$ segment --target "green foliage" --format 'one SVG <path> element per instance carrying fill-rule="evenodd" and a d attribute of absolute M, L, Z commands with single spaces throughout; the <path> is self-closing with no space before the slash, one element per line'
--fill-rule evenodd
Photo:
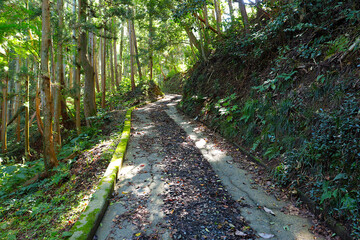
<path fill-rule="evenodd" d="M 360 5 L 355 1 L 315 0 L 308 1 L 299 0 L 295 1 L 277 1 L 264 3 L 273 19 L 253 20 L 250 34 L 246 34 L 240 29 L 232 28 L 224 33 L 224 38 L 216 43 L 217 49 L 206 64 L 199 64 L 185 82 L 183 99 L 179 106 L 186 112 L 206 123 L 227 137 L 240 143 L 263 157 L 264 161 L 269 160 L 278 164 L 273 170 L 273 175 L 282 185 L 296 185 L 303 188 L 322 208 L 330 213 L 333 217 L 346 223 L 355 239 L 359 238 L 360 233 L 358 208 L 360 199 L 359 179 L 360 173 L 359 165 L 360 139 L 358 76 L 358 48 L 349 50 L 358 37 L 358 30 Z"/>

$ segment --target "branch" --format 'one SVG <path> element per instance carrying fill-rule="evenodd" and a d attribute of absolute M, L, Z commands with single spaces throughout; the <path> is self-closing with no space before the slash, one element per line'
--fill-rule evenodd
<path fill-rule="evenodd" d="M 192 14 L 202 22 L 205 24 L 206 24 L 206 21 L 197 14 L 195 13 Z M 214 32 L 215 33 L 219 35 L 220 35 L 218 31 L 216 29 L 209 25 L 209 26 L 206 27 L 208 28 Z"/>
<path fill-rule="evenodd" d="M 25 106 L 21 106 L 9 121 L 7 124 L 8 127 L 15 119 L 16 121 L 16 119 L 19 115 L 21 112 L 25 110 Z"/>
<path fill-rule="evenodd" d="M 262 12 L 271 19 L 272 19 L 271 15 L 268 13 L 262 8 L 258 6 L 258 3 L 254 3 L 253 1 L 249 0 L 248 0 L 251 4 L 249 5 L 252 5 L 256 7 L 256 8 Z M 237 2 L 239 1 L 234 0 Z"/>

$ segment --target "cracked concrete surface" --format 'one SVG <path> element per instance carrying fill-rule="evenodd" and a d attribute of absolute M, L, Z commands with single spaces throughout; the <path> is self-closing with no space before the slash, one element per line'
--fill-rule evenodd
<path fill-rule="evenodd" d="M 97 239 L 131 239 L 139 231 L 138 226 L 125 218 L 119 224 L 117 217 L 126 214 L 131 207 L 126 199 L 130 192 L 136 198 L 143 199 L 147 209 L 146 221 L 142 223 L 148 234 L 156 232 L 161 239 L 171 239 L 168 231 L 160 226 L 165 222 L 162 210 L 163 201 L 160 196 L 164 191 L 166 185 L 161 178 L 162 165 L 160 163 L 163 156 L 160 146 L 156 141 L 154 126 L 149 117 L 152 104 L 136 110 L 132 133 L 124 165 L 121 170 L 115 192 L 119 197 L 109 205 L 101 224 L 96 233 Z M 272 196 L 267 195 L 261 188 L 255 189 L 251 188 L 252 184 L 250 175 L 234 163 L 232 157 L 228 156 L 214 145 L 204 133 L 196 130 L 197 125 L 177 112 L 175 106 L 177 101 L 172 100 L 168 105 L 167 113 L 178 125 L 182 127 L 195 143 L 221 180 L 223 184 L 234 199 L 246 204 L 246 207 L 241 208 L 242 216 L 249 222 L 251 227 L 258 233 L 274 234 L 271 239 L 289 240 L 294 239 L 302 240 L 319 239 L 308 231 L 312 224 L 310 220 L 299 216 L 285 214 L 279 210 L 290 203 L 279 201 Z M 264 211 L 263 206 L 270 209 L 276 214 L 274 216 Z M 169 101 L 175 97 L 170 95 L 159 102 Z"/>
<path fill-rule="evenodd" d="M 160 210 L 163 202 L 159 195 L 164 191 L 164 183 L 161 179 L 161 170 L 162 166 L 158 163 L 162 160 L 159 144 L 156 143 L 156 137 L 153 124 L 149 118 L 149 112 L 151 109 L 148 104 L 146 107 L 136 110 L 135 118 L 132 125 L 132 132 L 124 164 L 119 174 L 118 184 L 116 184 L 115 195 L 120 196 L 111 202 L 97 231 L 96 235 L 98 240 L 109 239 L 131 239 L 136 233 L 140 232 L 137 225 L 126 219 L 121 219 L 121 223 L 117 221 L 117 217 L 130 213 L 134 214 L 134 206 L 128 203 L 137 199 L 144 199 L 144 203 L 134 204 L 137 206 L 144 204 L 147 211 L 146 221 L 142 223 L 148 234 L 152 234 L 155 230 L 162 239 L 169 239 L 169 235 L 165 228 L 158 232 L 159 228 L 157 227 L 159 223 L 163 222 L 164 213 Z M 132 194 L 132 199 L 126 199 Z"/>
<path fill-rule="evenodd" d="M 240 168 L 234 163 L 232 163 L 232 157 L 228 156 L 218 148 L 201 132 L 194 130 L 198 127 L 192 121 L 178 113 L 175 106 L 178 101 L 174 101 L 168 105 L 167 114 L 179 125 L 181 126 L 195 143 L 203 155 L 210 163 L 224 185 L 235 200 L 244 202 L 248 207 L 242 208 L 242 216 L 250 223 L 249 225 L 258 233 L 274 234 L 273 239 L 289 240 L 293 239 L 299 240 L 322 239 L 311 234 L 308 230 L 312 225 L 311 220 L 298 216 L 284 214 L 279 210 L 289 204 L 285 202 L 276 200 L 273 196 L 267 195 L 264 190 L 260 188 L 256 189 L 251 188 L 252 183 L 251 178 L 246 171 Z M 274 212 L 275 216 L 264 211 L 263 207 L 270 209 Z"/>

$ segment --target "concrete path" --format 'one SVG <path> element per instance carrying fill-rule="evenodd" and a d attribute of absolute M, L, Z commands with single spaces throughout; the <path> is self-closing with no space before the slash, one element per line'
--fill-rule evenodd
<path fill-rule="evenodd" d="M 129 145 L 124 165 L 120 173 L 114 196 L 96 234 L 96 239 L 134 239 L 141 238 L 141 233 L 146 232 L 146 239 L 172 239 L 165 215 L 162 209 L 163 203 L 161 196 L 168 186 L 162 179 L 162 174 L 164 154 L 154 130 L 155 126 L 149 116 L 152 106 L 169 101 L 166 112 L 187 134 L 195 143 L 204 157 L 210 164 L 234 200 L 241 202 L 241 214 L 249 223 L 250 227 L 254 229 L 259 239 L 281 239 L 286 240 L 297 239 L 301 240 L 322 239 L 311 234 L 308 230 L 312 225 L 310 220 L 299 216 L 287 215 L 280 211 L 291 203 L 279 201 L 265 193 L 260 187 L 256 189 L 252 189 L 250 175 L 234 163 L 232 157 L 228 156 L 209 140 L 206 134 L 197 129 L 197 124 L 177 112 L 175 106 L 178 100 L 173 96 L 167 96 L 162 100 L 134 111 L 132 136 Z"/>

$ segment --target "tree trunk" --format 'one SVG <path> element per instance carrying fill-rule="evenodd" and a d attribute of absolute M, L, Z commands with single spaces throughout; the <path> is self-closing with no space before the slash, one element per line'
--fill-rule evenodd
<path fill-rule="evenodd" d="M 151 2 L 149 13 L 150 17 L 149 15 L 149 80 L 152 81 L 153 77 L 153 39 L 154 33 L 153 18 L 152 14 L 153 8 L 152 2 Z"/>
<path fill-rule="evenodd" d="M 94 70 L 95 74 L 94 78 L 95 76 L 96 89 L 98 93 L 100 92 L 99 77 L 99 72 L 98 68 L 99 64 L 99 53 L 97 55 L 95 51 L 94 60 Z M 102 50 L 100 48 L 99 52 Z"/>
<path fill-rule="evenodd" d="M 87 125 L 90 126 L 90 122 L 89 118 L 96 115 L 96 105 L 94 104 L 95 92 L 94 70 L 90 63 L 89 59 L 87 57 L 87 35 L 85 30 L 82 30 L 80 37 L 80 49 L 81 65 L 84 70 L 85 75 L 84 96 L 83 100 L 84 104 L 84 111 Z M 79 0 L 79 19 L 81 23 L 86 23 L 86 18 L 87 0 Z"/>
<path fill-rule="evenodd" d="M 16 113 L 19 109 L 21 105 L 21 98 L 20 96 L 21 92 L 21 88 L 20 81 L 18 75 L 20 72 L 20 61 L 19 56 L 16 61 L 16 68 L 15 87 L 15 100 L 14 113 Z M 21 138 L 20 129 L 20 125 L 21 115 L 19 115 L 16 119 L 16 141 L 19 142 L 20 142 Z"/>
<path fill-rule="evenodd" d="M 49 0 L 42 0 L 42 28 L 41 51 L 41 70 L 42 88 L 44 93 L 45 99 L 43 111 L 44 121 L 44 134 L 43 138 L 45 170 L 48 172 L 54 167 L 58 165 L 58 161 L 55 154 L 53 142 L 52 129 L 52 119 L 53 111 L 52 107 L 51 86 L 48 64 L 49 60 L 49 49 L 51 41 L 50 36 L 50 7 Z"/>
<path fill-rule="evenodd" d="M 36 92 L 35 99 L 35 104 L 36 116 L 38 128 L 39 131 L 43 138 L 43 123 L 41 119 L 41 104 L 42 106 L 41 99 L 41 91 L 40 87 L 41 83 L 41 76 L 38 75 L 37 78 Z M 36 68 L 35 72 L 37 72 L 38 66 L 36 63 Z"/>
<path fill-rule="evenodd" d="M 114 89 L 115 85 L 115 80 L 114 71 L 113 50 L 113 44 L 112 40 L 109 41 L 110 55 L 110 66 L 111 82 L 111 92 L 114 93 L 115 87 Z"/>
<path fill-rule="evenodd" d="M 101 58 L 101 77 L 102 95 L 102 100 L 101 102 L 102 108 L 105 108 L 106 86 L 106 49 L 106 38 L 102 38 L 102 42 L 101 47 L 102 51 Z M 104 28 L 104 37 L 106 34 L 106 32 Z"/>
<path fill-rule="evenodd" d="M 8 73 L 6 73 L 6 76 L 4 80 L 3 89 L 2 114 L 2 129 L 1 136 L 2 148 L 2 152 L 5 153 L 7 152 L 7 116 L 8 110 L 7 112 L 8 102 L 7 96 L 8 80 Z"/>
<path fill-rule="evenodd" d="M 210 39 L 209 34 L 207 30 L 209 27 L 208 14 L 208 10 L 206 5 L 204 5 L 203 10 L 204 17 L 205 23 L 205 28 L 203 28 L 204 38 L 204 51 L 206 56 L 208 56 L 210 51 L 209 49 Z"/>
<path fill-rule="evenodd" d="M 138 68 L 139 78 L 142 79 L 142 75 L 141 66 L 139 59 L 139 54 L 138 49 L 136 36 L 135 31 L 134 23 L 135 22 L 131 21 L 132 33 L 132 37 L 133 43 L 135 50 L 135 56 Z"/>
<path fill-rule="evenodd" d="M 57 76 L 55 85 L 54 100 L 54 140 L 55 150 L 57 153 L 60 151 L 61 145 L 60 119 L 61 111 L 61 86 L 64 81 L 63 57 L 62 41 L 63 17 L 63 0 L 57 0 L 57 11 L 59 18 L 57 32 L 57 40 L 58 38 L 57 49 Z"/>
<path fill-rule="evenodd" d="M 134 57 L 135 53 L 134 48 L 134 44 L 132 30 L 132 24 L 130 19 L 129 18 L 128 23 L 129 38 L 130 54 L 130 59 L 131 77 L 131 88 L 133 92 L 135 89 L 135 82 L 134 73 L 135 75 L 134 68 Z"/>
<path fill-rule="evenodd" d="M 246 10 L 246 7 L 243 0 L 237 0 L 239 4 L 239 7 L 240 11 L 243 21 L 244 26 L 246 33 L 249 33 L 249 27 L 248 18 Z"/>
<path fill-rule="evenodd" d="M 201 52 L 202 57 L 204 61 L 207 61 L 207 55 L 205 51 L 204 44 L 205 40 L 204 39 L 204 29 L 203 24 L 202 22 L 198 20 L 199 28 L 199 32 L 200 40 L 199 40 Z"/>
<path fill-rule="evenodd" d="M 124 30 L 124 26 L 122 22 L 121 31 L 120 47 L 119 58 L 119 84 L 120 84 L 122 80 L 123 70 L 122 72 L 123 64 L 123 46 Z"/>
<path fill-rule="evenodd" d="M 25 138 L 25 159 L 28 160 L 30 159 L 30 155 L 29 132 L 30 127 L 29 122 L 29 104 L 30 106 L 29 97 L 29 77 L 30 79 L 29 73 L 25 78 L 25 128 L 24 132 Z M 26 63 L 27 70 L 29 67 L 29 60 L 27 60 Z"/>
<path fill-rule="evenodd" d="M 81 65 L 80 52 L 80 47 L 81 43 L 80 36 L 80 32 L 79 30 L 78 37 L 77 45 L 76 70 L 74 86 L 74 91 L 75 95 L 74 98 L 75 112 L 76 110 L 75 117 L 77 133 L 80 134 L 81 132 L 81 119 L 80 110 L 81 112 L 80 105 L 80 101 L 81 95 L 80 91 L 81 85 L 80 80 L 81 70 L 80 63 Z"/>
<path fill-rule="evenodd" d="M 196 50 L 197 48 L 200 54 L 201 52 L 201 47 L 199 42 L 196 37 L 193 33 L 191 29 L 187 26 L 184 27 L 184 28 L 189 38 L 191 44 L 193 44 L 196 48 Z"/>
<path fill-rule="evenodd" d="M 116 39 L 114 39 L 114 45 L 113 43 L 114 49 L 114 62 L 115 78 L 116 87 L 119 91 L 119 80 L 118 69 L 117 65 L 118 67 L 117 54 L 116 43 Z"/>
<path fill-rule="evenodd" d="M 219 0 L 214 0 L 214 4 L 216 16 L 217 29 L 218 33 L 221 33 L 221 15 L 220 4 Z"/>
<path fill-rule="evenodd" d="M 228 4 L 231 18 L 231 21 L 234 22 L 235 21 L 234 16 L 234 12 L 232 0 L 228 0 Z"/>

